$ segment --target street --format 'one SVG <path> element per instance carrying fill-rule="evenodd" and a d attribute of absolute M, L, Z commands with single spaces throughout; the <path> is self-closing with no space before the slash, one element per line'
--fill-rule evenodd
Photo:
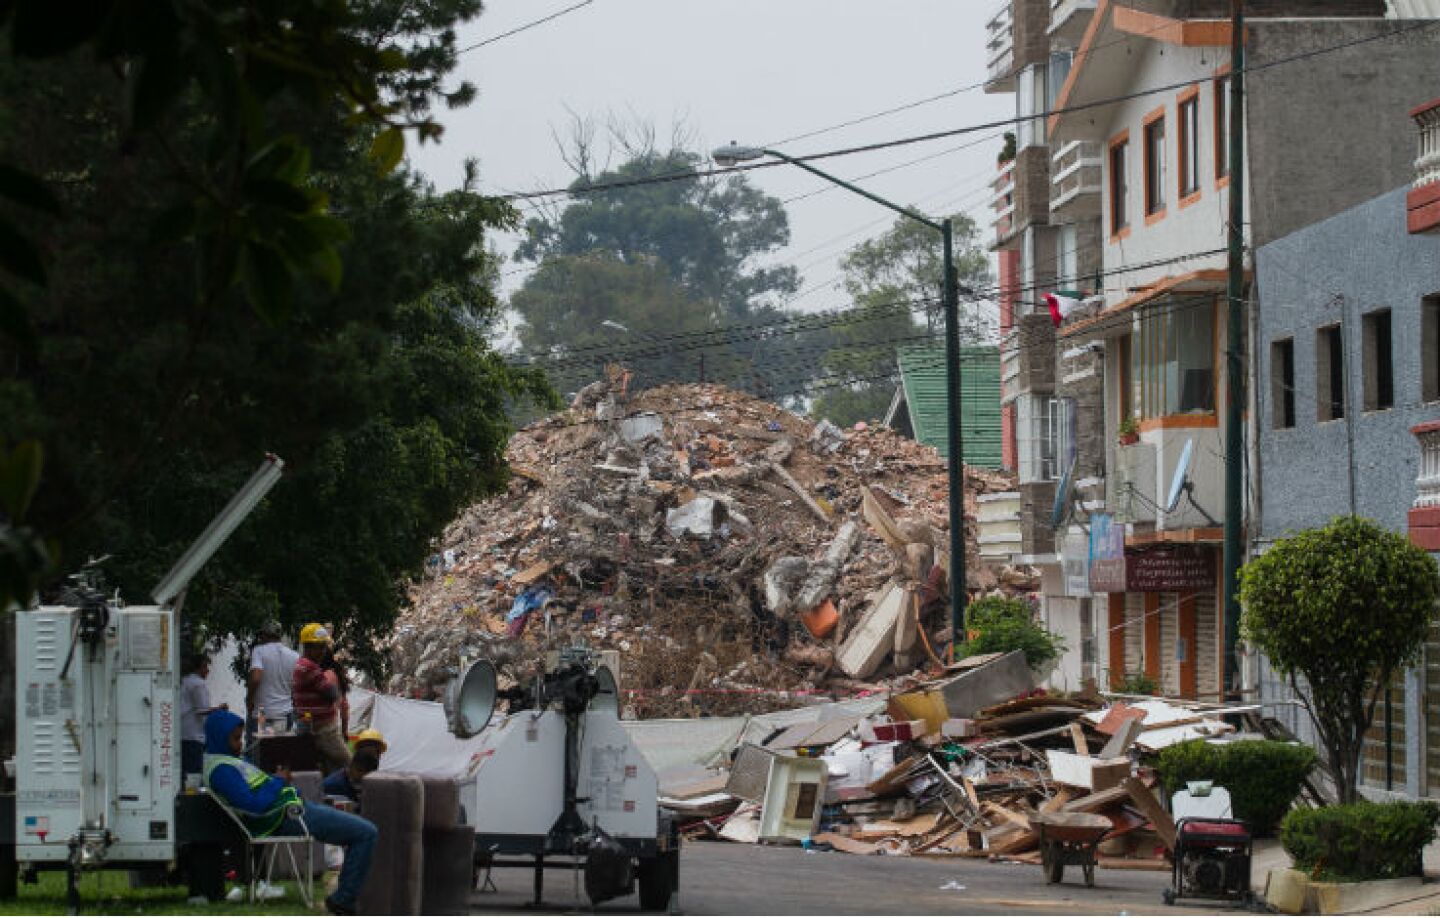
<path fill-rule="evenodd" d="M 1084 888 L 1077 868 L 1070 868 L 1063 885 L 1046 887 L 1039 866 L 958 858 L 938 859 L 809 853 L 797 848 L 700 842 L 686 845 L 682 854 L 680 912 L 684 914 L 1015 914 L 1145 914 L 1191 912 L 1195 909 L 1164 908 L 1160 896 L 1169 879 L 1168 872 L 1137 870 L 1099 870 L 1095 889 Z M 472 898 L 472 914 L 505 914 L 529 911 L 532 873 L 512 868 L 494 872 L 498 893 L 478 894 Z M 558 871 L 547 871 L 545 904 L 548 911 L 591 911 L 583 890 L 583 877 Z M 606 903 L 597 911 L 617 914 L 638 913 L 635 896 Z"/>

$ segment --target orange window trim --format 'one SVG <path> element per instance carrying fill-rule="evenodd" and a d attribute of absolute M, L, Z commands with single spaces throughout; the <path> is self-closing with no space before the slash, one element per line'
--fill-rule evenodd
<path fill-rule="evenodd" d="M 1216 173 L 1215 182 L 1216 191 L 1229 187 L 1229 169 L 1224 176 L 1217 174 L 1222 158 L 1228 156 L 1228 126 L 1222 123 L 1221 116 L 1222 107 L 1220 103 L 1223 85 L 1225 96 L 1225 109 L 1228 114 L 1229 102 L 1228 93 L 1229 85 L 1227 79 L 1231 72 L 1231 66 L 1227 63 L 1218 68 L 1211 83 L 1212 91 L 1212 119 L 1214 126 L 1213 168 Z"/>
<path fill-rule="evenodd" d="M 1200 167 L 1198 162 L 1194 164 L 1197 181 L 1195 190 L 1187 194 L 1184 188 L 1185 175 L 1189 161 L 1187 139 L 1185 135 L 1187 122 L 1183 114 L 1185 105 L 1192 102 L 1196 105 L 1196 130 L 1199 126 L 1199 85 L 1193 85 L 1177 95 L 1176 101 L 1177 121 L 1176 137 L 1177 141 L 1177 162 L 1176 183 L 1178 208 L 1183 209 L 1194 204 L 1200 200 L 1203 183 L 1200 179 Z M 1199 146 L 1198 141 L 1195 146 L 1198 155 Z"/>
<path fill-rule="evenodd" d="M 1138 427 L 1141 432 L 1157 430 L 1218 428 L 1218 417 L 1213 413 L 1185 413 L 1187 414 L 1168 415 L 1140 420 Z"/>
<path fill-rule="evenodd" d="M 1112 242 L 1124 240 L 1130 236 L 1130 225 L 1127 213 L 1118 215 L 1125 223 L 1117 227 L 1116 212 L 1116 177 L 1114 171 L 1114 151 L 1116 147 L 1127 145 L 1129 141 L 1129 132 L 1126 128 L 1108 140 L 1105 170 L 1110 179 L 1108 199 L 1110 214 L 1108 225 L 1110 233 L 1109 237 Z M 1126 211 L 1132 191 L 1126 182 Z M 1127 147 L 1125 164 L 1128 172 L 1130 155 Z"/>

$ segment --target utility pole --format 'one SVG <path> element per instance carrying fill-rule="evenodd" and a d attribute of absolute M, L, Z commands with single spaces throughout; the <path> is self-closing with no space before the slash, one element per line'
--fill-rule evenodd
<path fill-rule="evenodd" d="M 1223 568 L 1224 651 L 1221 692 L 1239 687 L 1239 669 L 1236 648 L 1239 626 L 1238 574 L 1244 555 L 1243 522 L 1244 508 L 1242 470 L 1243 439 L 1242 416 L 1244 400 L 1244 185 L 1244 0 L 1231 0 L 1231 55 L 1229 143 L 1229 198 L 1226 365 L 1228 378 L 1225 433 L 1225 502 Z"/>
<path fill-rule="evenodd" d="M 963 458 L 962 402 L 962 361 L 958 313 L 958 286 L 953 257 L 953 220 L 947 217 L 941 224 L 943 255 L 942 301 L 945 321 L 947 381 L 947 447 L 950 578 L 951 663 L 955 660 L 956 650 L 965 639 L 965 618 L 968 598 L 966 577 L 964 497 L 965 468 Z"/>

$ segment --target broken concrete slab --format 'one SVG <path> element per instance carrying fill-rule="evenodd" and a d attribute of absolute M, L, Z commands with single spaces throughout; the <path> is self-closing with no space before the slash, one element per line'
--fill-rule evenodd
<path fill-rule="evenodd" d="M 848 636 L 837 654 L 837 665 L 851 678 L 865 678 L 872 674 L 888 654 L 893 650 L 895 630 L 902 614 L 908 611 L 910 591 L 899 584 L 891 584 L 870 607 Z"/>
<path fill-rule="evenodd" d="M 1022 651 L 1013 651 L 962 673 L 939 686 L 951 717 L 970 718 L 983 708 L 1027 694 L 1034 689 L 1033 675 Z"/>

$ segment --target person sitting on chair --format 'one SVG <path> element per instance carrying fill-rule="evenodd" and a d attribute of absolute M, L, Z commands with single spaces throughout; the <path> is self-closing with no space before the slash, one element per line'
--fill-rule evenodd
<path fill-rule="evenodd" d="M 365 776 L 378 770 L 380 760 L 371 749 L 362 749 L 356 753 L 347 767 L 334 771 L 322 781 L 322 792 L 328 797 L 345 798 L 359 805 Z"/>
<path fill-rule="evenodd" d="M 356 903 L 368 876 L 378 831 L 373 823 L 354 814 L 302 801 L 294 787 L 289 784 L 289 771 L 280 768 L 274 777 L 240 758 L 244 743 L 245 719 L 222 709 L 213 711 L 205 720 L 206 750 L 204 761 L 205 783 L 210 792 L 240 813 L 253 836 L 303 835 L 301 824 L 286 814 L 289 807 L 303 807 L 303 825 L 314 839 L 345 848 L 344 862 L 335 892 L 325 899 L 326 910 L 335 915 L 356 914 Z"/>

